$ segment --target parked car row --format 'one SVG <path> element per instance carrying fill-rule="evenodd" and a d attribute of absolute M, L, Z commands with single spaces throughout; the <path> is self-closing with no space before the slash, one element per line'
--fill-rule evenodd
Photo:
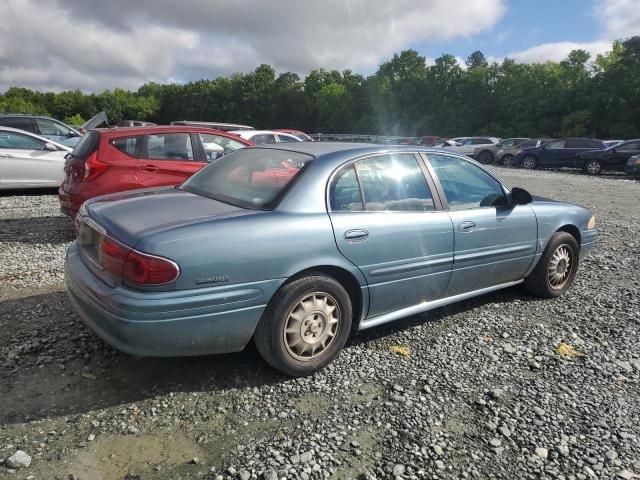
<path fill-rule="evenodd" d="M 484 164 L 494 163 L 498 165 L 523 167 L 527 169 L 546 168 L 573 168 L 580 169 L 591 175 L 596 175 L 605 170 L 624 171 L 631 175 L 637 175 L 637 157 L 640 153 L 640 139 L 622 141 L 618 140 L 604 141 L 586 138 L 564 138 L 560 139 L 540 138 L 535 139 L 523 138 L 511 138 L 499 140 L 494 137 L 457 137 L 444 142 L 439 148 L 467 155 Z"/>
<path fill-rule="evenodd" d="M 101 112 L 77 130 L 49 117 L 24 114 L 0 114 L 0 189 L 59 187 L 62 211 L 74 216 L 82 202 L 97 195 L 145 187 L 178 184 L 208 163 L 239 148 L 259 144 L 311 141 L 305 133 L 297 130 L 256 130 L 251 126 L 216 122 L 176 121 L 168 126 L 157 126 L 150 122 L 123 120 L 113 128 L 95 129 L 99 125 L 107 122 L 106 114 Z"/>

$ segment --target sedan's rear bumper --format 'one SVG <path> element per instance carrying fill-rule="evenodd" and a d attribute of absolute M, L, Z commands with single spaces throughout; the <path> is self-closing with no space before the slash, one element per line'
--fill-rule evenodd
<path fill-rule="evenodd" d="M 79 315 L 90 328 L 106 342 L 118 349 L 131 354 L 150 356 L 185 356 L 232 352 L 242 350 L 250 340 L 268 301 L 281 282 L 277 280 L 240 285 L 211 287 L 169 292 L 141 292 L 122 287 L 112 288 L 101 281 L 82 263 L 77 245 L 73 243 L 69 248 L 65 264 L 65 279 L 70 300 Z"/>

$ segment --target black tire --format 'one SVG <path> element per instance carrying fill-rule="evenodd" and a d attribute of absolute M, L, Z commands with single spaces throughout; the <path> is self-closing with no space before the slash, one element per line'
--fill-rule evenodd
<path fill-rule="evenodd" d="M 494 162 L 494 156 L 492 152 L 488 150 L 482 150 L 477 156 L 477 160 L 482 164 L 490 164 Z"/>
<path fill-rule="evenodd" d="M 294 377 L 306 376 L 326 366 L 338 355 L 350 334 L 352 322 L 352 307 L 349 295 L 338 281 L 319 272 L 312 272 L 307 275 L 285 284 L 272 298 L 263 314 L 254 334 L 254 340 L 258 350 L 267 363 L 284 374 Z M 335 303 L 339 318 L 335 334 L 324 350 L 313 358 L 304 359 L 297 357 L 287 339 L 291 338 L 285 331 L 290 321 L 295 318 L 294 311 L 302 306 L 306 299 L 315 294 L 325 294 L 329 300 L 324 305 Z M 299 336 L 305 347 L 312 344 L 304 342 L 302 333 L 303 323 L 309 320 L 314 321 L 312 316 L 316 313 L 320 314 L 320 328 L 329 328 L 329 322 L 320 311 L 312 311 L 300 321 L 301 332 Z M 324 318 L 326 327 L 322 323 Z M 307 313 L 305 307 L 303 314 Z"/>
<path fill-rule="evenodd" d="M 552 235 L 538 263 L 529 276 L 525 278 L 524 285 L 527 290 L 535 295 L 545 298 L 553 298 L 561 296 L 572 284 L 579 267 L 579 245 L 576 239 L 569 233 L 560 231 Z M 565 248 L 571 254 L 570 269 L 568 274 L 561 284 L 554 286 L 550 270 L 555 262 L 554 255 L 562 249 L 560 248 Z M 561 270 L 556 270 L 556 274 Z"/>
<path fill-rule="evenodd" d="M 591 159 L 593 160 L 589 160 L 585 161 L 584 167 L 583 169 L 587 174 L 592 175 L 599 175 L 602 171 L 602 165 L 601 161 L 596 159 Z"/>
<path fill-rule="evenodd" d="M 500 161 L 501 165 L 509 167 L 513 166 L 514 162 L 514 156 L 511 154 L 506 154 L 501 157 Z"/>
<path fill-rule="evenodd" d="M 538 165 L 538 160 L 534 155 L 530 154 L 524 156 L 521 160 L 520 164 L 523 168 L 528 169 L 536 169 Z"/>

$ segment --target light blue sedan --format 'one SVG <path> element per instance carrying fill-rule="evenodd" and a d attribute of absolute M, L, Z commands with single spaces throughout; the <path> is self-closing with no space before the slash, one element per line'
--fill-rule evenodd
<path fill-rule="evenodd" d="M 261 354 L 272 366 L 291 376 L 307 375 L 334 360 L 351 333 L 524 282 L 529 291 L 543 297 L 558 297 L 571 286 L 582 258 L 589 253 L 596 239 L 595 218 L 587 208 L 545 199 L 533 199 L 523 188 L 510 189 L 473 159 L 435 149 L 316 142 L 240 149 L 207 166 L 177 188 L 157 188 L 104 196 L 85 202 L 77 218 L 78 239 L 67 250 L 66 280 L 71 301 L 88 326 L 112 346 L 133 354 L 157 356 L 195 355 L 239 351 L 253 338 Z"/>

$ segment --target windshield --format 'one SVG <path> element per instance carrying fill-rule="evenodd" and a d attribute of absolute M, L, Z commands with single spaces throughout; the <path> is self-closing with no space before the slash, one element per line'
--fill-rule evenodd
<path fill-rule="evenodd" d="M 272 209 L 288 187 L 311 161 L 314 157 L 305 154 L 283 150 L 260 148 L 249 148 L 236 151 L 227 155 L 196 173 L 183 183 L 179 188 L 196 194 L 208 197 L 243 208 L 260 209 Z"/>

